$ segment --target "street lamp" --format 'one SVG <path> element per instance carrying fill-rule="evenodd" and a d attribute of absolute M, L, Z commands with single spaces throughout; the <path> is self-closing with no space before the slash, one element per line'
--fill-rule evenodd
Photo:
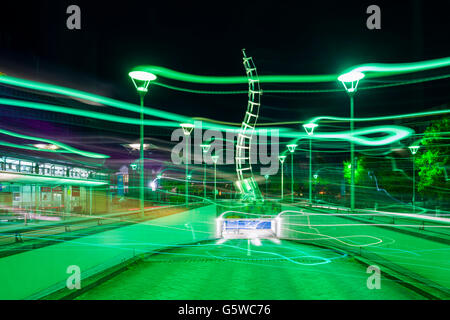
<path fill-rule="evenodd" d="M 189 123 L 183 123 L 179 125 L 182 127 L 186 142 L 185 157 L 185 166 L 186 170 L 185 177 L 186 175 L 185 184 L 185 191 L 186 207 L 188 207 L 189 198 L 188 193 L 188 170 L 189 148 L 188 141 L 191 133 L 194 128 L 194 125 Z"/>
<path fill-rule="evenodd" d="M 286 156 L 284 155 L 280 155 L 279 158 L 279 160 L 281 164 L 281 200 L 285 199 L 284 198 L 284 177 L 283 179 L 284 173 L 284 167 L 283 165 L 286 158 Z"/>
<path fill-rule="evenodd" d="M 415 155 L 418 151 L 420 147 L 421 146 L 415 145 L 408 147 L 410 151 L 413 156 L 413 198 L 412 196 L 413 211 L 415 214 Z"/>
<path fill-rule="evenodd" d="M 353 137 L 354 125 L 354 94 L 356 93 L 358 84 L 360 80 L 364 78 L 365 75 L 363 73 L 356 71 L 350 71 L 350 72 L 343 74 L 338 77 L 338 80 L 341 81 L 350 98 L 350 132 Z M 354 151 L 354 145 L 353 141 L 350 142 L 351 148 L 351 194 L 351 211 L 354 211 L 355 207 L 355 190 L 354 186 L 355 174 Z"/>
<path fill-rule="evenodd" d="M 286 146 L 291 154 L 291 201 L 293 204 L 294 200 L 294 180 L 293 167 L 293 163 L 294 153 L 297 146 L 297 144 L 290 144 Z"/>
<path fill-rule="evenodd" d="M 144 137 L 144 116 L 143 111 L 145 94 L 147 93 L 150 81 L 157 79 L 155 75 L 151 73 L 142 71 L 133 71 L 128 74 L 132 80 L 133 83 L 140 97 L 140 148 L 139 146 L 140 154 L 140 213 L 143 218 L 144 214 L 144 143 L 143 145 Z"/>
<path fill-rule="evenodd" d="M 312 204 L 312 140 L 313 139 L 309 138 L 309 200 L 311 206 Z M 312 136 L 314 132 L 314 130 L 318 125 L 314 123 L 308 123 L 303 125 L 304 128 L 308 136 Z"/>
<path fill-rule="evenodd" d="M 206 161 L 205 156 L 208 151 L 209 151 L 210 147 L 210 145 L 208 144 L 202 144 L 200 145 L 201 147 L 204 155 L 203 159 L 204 163 L 204 177 L 203 181 L 204 191 L 204 198 L 206 201 Z"/>
<path fill-rule="evenodd" d="M 214 201 L 216 201 L 217 188 L 216 187 L 216 165 L 219 157 L 218 155 L 214 155 L 213 154 L 212 159 L 214 163 Z"/>

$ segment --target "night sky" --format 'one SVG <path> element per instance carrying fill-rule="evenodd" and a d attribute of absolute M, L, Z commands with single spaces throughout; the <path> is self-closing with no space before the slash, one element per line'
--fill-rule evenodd
<path fill-rule="evenodd" d="M 250 2 L 212 1 L 203 3 L 162 1 L 35 1 L 29 4 L 17 1 L 3 1 L 0 5 L 0 71 L 9 75 L 71 87 L 138 104 L 138 97 L 127 75 L 128 71 L 136 65 L 157 65 L 188 73 L 207 75 L 244 75 L 241 51 L 244 47 L 253 58 L 260 74 L 328 74 L 337 73 L 353 65 L 371 62 L 409 62 L 450 56 L 448 11 L 444 1 L 327 1 L 267 2 L 260 1 Z M 449 104 L 448 81 L 438 83 L 401 87 L 379 91 L 361 91 L 357 98 L 356 116 L 373 116 L 418 111 Z M 241 122 L 246 108 L 247 95 L 210 96 L 183 93 L 152 85 L 145 105 L 181 114 L 233 122 Z M 322 94 L 263 94 L 260 118 L 262 122 L 299 120 L 304 121 L 313 116 L 323 115 L 348 116 L 348 99 L 344 93 Z M 118 139 L 134 139 L 138 133 L 138 128 L 85 119 L 77 121 L 65 116 L 56 116 L 52 121 L 41 119 L 44 123 L 29 120 L 36 119 L 36 111 L 25 112 L 8 107 L 9 126 L 18 130 L 28 123 L 28 132 L 43 127 L 42 135 L 54 135 L 87 141 L 95 136 L 114 137 Z M 375 3 L 381 7 L 381 30 L 369 30 L 366 26 L 366 7 Z M 81 7 L 81 30 L 67 30 L 66 25 L 66 9 L 72 3 Z M 167 139 L 170 131 L 146 127 L 147 134 L 157 139 Z M 309 88 L 304 86 L 266 84 L 263 89 L 282 89 Z M 244 85 L 229 87 L 208 86 L 196 87 L 205 90 L 247 89 Z M 325 88 L 339 88 L 338 82 L 326 84 Z M 179 87 L 187 84 L 165 81 Z"/>

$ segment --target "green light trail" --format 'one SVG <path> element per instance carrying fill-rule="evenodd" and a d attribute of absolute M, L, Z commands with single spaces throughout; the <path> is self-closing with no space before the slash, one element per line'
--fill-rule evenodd
<path fill-rule="evenodd" d="M 4 75 L 0 77 L 0 83 L 36 90 L 43 91 L 70 96 L 99 103 L 110 105 L 122 109 L 134 112 L 140 112 L 140 107 L 136 105 L 73 89 L 21 79 Z M 93 111 L 79 110 L 71 108 L 36 103 L 32 102 L 9 99 L 4 99 L 0 98 L 0 103 L 22 107 L 27 107 L 49 111 L 53 111 L 82 116 L 89 116 L 89 117 L 103 120 L 120 122 L 130 124 L 139 124 L 139 120 L 131 118 L 124 117 L 106 114 Z M 172 121 L 145 120 L 145 125 L 153 126 L 176 127 L 178 126 L 179 121 L 188 122 L 192 120 L 191 118 L 151 108 L 145 107 L 144 114 L 172 120 Z M 237 130 L 233 127 L 223 127 L 224 122 L 215 121 L 203 118 L 204 120 L 222 124 L 223 125 L 206 124 L 205 128 L 224 130 Z M 283 92 L 304 92 L 304 90 L 299 91 L 295 90 L 283 90 Z M 279 90 L 267 90 L 264 92 L 279 92 Z M 443 77 L 435 77 L 426 79 L 430 80 Z M 384 86 L 399 85 L 397 84 L 389 84 Z M 182 89 L 192 92 L 195 90 L 186 89 Z M 217 93 L 222 93 L 226 91 L 217 91 Z M 240 91 L 235 91 L 232 93 L 240 93 Z M 449 74 L 444 77 L 449 77 Z M 202 93 L 207 91 L 201 91 Z M 227 125 L 231 125 L 229 122 Z"/>
<path fill-rule="evenodd" d="M 92 180 L 88 180 L 63 177 L 49 177 L 37 176 L 32 174 L 28 174 L 12 173 L 0 172 L 0 181 L 5 182 L 3 181 L 10 182 L 10 181 L 17 182 L 27 182 L 31 181 L 35 183 L 41 183 L 64 184 L 70 184 L 90 186 L 97 186 L 106 185 L 107 182 Z"/>
<path fill-rule="evenodd" d="M 381 146 L 390 144 L 401 140 L 411 136 L 414 132 L 412 129 L 399 126 L 377 126 L 375 127 L 365 128 L 354 130 L 352 135 L 350 131 L 335 133 L 315 133 L 311 136 L 309 136 L 305 133 L 298 133 L 297 138 L 289 143 L 296 143 L 302 139 L 309 139 L 311 138 L 315 140 L 344 140 L 353 142 L 356 144 L 366 146 Z M 363 135 L 378 134 L 381 133 L 386 134 L 386 136 L 373 138 L 364 137 Z M 287 154 L 289 150 L 285 150 L 282 154 Z"/>
<path fill-rule="evenodd" d="M 247 84 L 249 79 L 245 76 L 208 76 L 188 74 L 158 66 L 145 65 L 136 67 L 132 70 L 149 72 L 165 78 L 186 82 L 214 84 Z M 336 81 L 337 75 L 331 74 L 326 75 L 259 75 L 260 82 L 269 83 L 307 83 L 328 82 L 332 82 Z"/>
<path fill-rule="evenodd" d="M 151 83 L 153 84 L 173 90 L 186 92 L 200 94 L 248 94 L 248 90 L 244 90 L 226 91 L 217 91 L 201 90 L 189 89 L 170 85 L 155 81 Z"/>
<path fill-rule="evenodd" d="M 412 130 L 404 127 L 392 126 L 385 126 L 383 127 L 377 127 L 355 130 L 353 136 L 349 133 L 345 132 L 341 133 L 315 134 L 313 139 L 340 139 L 352 141 L 358 144 L 372 146 L 380 146 L 385 144 L 389 144 L 402 139 L 412 134 Z M 139 120 L 135 119 L 89 111 L 31 102 L 11 99 L 0 98 L 0 104 L 12 105 L 14 106 L 31 108 L 48 111 L 65 113 L 94 118 L 102 120 L 112 121 L 131 124 L 139 124 Z M 305 133 L 285 128 L 275 128 L 280 130 L 279 136 L 289 138 L 296 137 L 299 139 L 308 137 Z M 144 125 L 155 126 L 179 127 L 179 124 L 173 122 L 153 120 L 145 120 Z M 210 124 L 205 124 L 203 128 L 214 128 L 223 131 L 228 130 L 238 132 L 238 128 L 229 126 Z M 87 156 L 104 158 L 106 156 L 82 151 L 75 149 L 71 150 L 67 145 L 64 149 Z M 357 137 L 361 135 L 373 133 L 393 133 L 384 138 L 371 138 Z M 48 142 L 56 145 L 60 144 L 49 140 L 41 139 L 40 141 Z M 32 136 L 26 139 L 35 140 Z"/>
<path fill-rule="evenodd" d="M 366 75 L 372 78 L 377 77 L 398 75 L 401 74 L 410 73 L 429 70 L 433 69 L 446 67 L 450 66 L 450 57 L 436 59 L 416 62 L 406 63 L 376 63 L 364 64 L 352 67 L 342 73 L 355 72 L 375 72 L 373 73 Z"/>
<path fill-rule="evenodd" d="M 30 140 L 38 141 L 47 143 L 55 145 L 71 153 L 78 154 L 87 157 L 91 158 L 102 159 L 109 158 L 109 156 L 97 153 L 85 151 L 80 150 L 60 142 L 49 139 L 42 138 L 29 136 L 1 129 L 0 128 L 0 134 L 8 135 L 13 137 Z M 31 150 L 37 151 L 50 152 L 61 152 L 61 150 L 56 150 L 42 149 L 34 147 L 28 146 L 24 146 L 0 141 L 0 145 Z"/>
<path fill-rule="evenodd" d="M 344 121 L 351 121 L 349 120 L 358 121 L 376 121 L 391 120 L 407 118 L 414 117 L 426 116 L 437 115 L 443 114 L 450 113 L 450 109 L 441 110 L 415 113 L 401 115 L 385 116 L 380 117 L 360 118 L 353 118 L 342 117 L 326 116 L 322 116 L 314 118 L 308 121 L 310 123 L 315 123 L 325 119 L 329 120 Z"/>
<path fill-rule="evenodd" d="M 450 66 L 450 57 L 417 62 L 407 63 L 374 63 L 358 65 L 347 69 L 344 73 L 351 72 L 376 72 L 367 76 L 370 77 L 375 77 L 388 76 L 423 71 Z M 158 66 L 145 65 L 136 67 L 132 70 L 149 72 L 169 79 L 186 82 L 210 84 L 246 84 L 249 80 L 244 76 L 208 76 L 188 74 Z M 308 83 L 335 82 L 339 74 L 327 74 L 325 75 L 260 75 L 259 79 L 261 83 Z"/>
<path fill-rule="evenodd" d="M 0 84 L 10 85 L 29 89 L 52 93 L 67 96 L 73 97 L 98 103 L 133 112 L 140 113 L 140 107 L 141 106 L 125 102 L 78 90 L 55 85 L 49 84 L 7 76 L 0 76 Z M 144 107 L 144 114 L 160 118 L 169 119 L 179 122 L 185 122 L 190 120 L 190 118 L 172 113 L 147 107 Z"/>
<path fill-rule="evenodd" d="M 151 84 L 153 84 L 173 90 L 185 92 L 198 94 L 227 95 L 248 94 L 248 90 L 228 90 L 230 91 L 205 90 L 191 89 L 174 86 L 155 81 Z M 445 79 L 450 78 L 450 74 L 446 74 L 441 76 L 429 77 L 411 80 L 400 81 L 396 83 L 392 83 L 372 86 L 364 86 L 358 89 L 360 90 L 367 90 L 383 88 L 399 86 L 412 84 L 416 84 L 425 82 Z M 338 89 L 272 89 L 266 89 L 262 91 L 265 93 L 281 93 L 285 94 L 292 93 L 326 93 L 341 92 L 346 90 L 340 88 Z"/>
<path fill-rule="evenodd" d="M 97 119 L 102 120 L 136 125 L 140 125 L 140 120 L 132 118 L 108 114 L 99 112 L 91 111 L 59 106 L 47 104 L 14 99 L 0 98 L 0 104 L 10 105 L 16 107 L 22 107 L 54 112 L 69 114 Z M 178 127 L 180 126 L 177 122 L 156 120 L 144 120 L 144 124 L 150 126 Z"/>
<path fill-rule="evenodd" d="M 57 112 L 102 120 L 135 125 L 139 125 L 141 120 L 132 118 L 114 115 L 98 112 L 65 107 L 41 103 L 27 101 L 14 99 L 0 98 L 0 104 L 8 105 L 16 107 L 20 107 L 29 108 L 53 112 Z M 177 128 L 181 127 L 178 122 L 158 120 L 148 120 L 144 120 L 144 125 L 149 126 L 154 126 L 170 128 L 170 127 Z M 202 126 L 206 129 L 215 129 L 219 131 L 223 131 L 228 130 L 238 132 L 239 128 L 234 126 L 220 125 L 212 123 L 203 123 Z M 281 131 L 289 131 L 285 128 L 276 128 Z M 188 122 L 192 122 L 193 118 L 188 118 Z"/>
<path fill-rule="evenodd" d="M 88 93 L 73 89 L 16 78 L 8 76 L 1 76 L 0 83 L 75 97 L 77 98 L 105 104 L 122 109 L 135 112 L 140 112 L 140 107 L 136 105 Z M 141 122 L 137 119 L 107 114 L 93 111 L 83 110 L 39 103 L 10 99 L 0 98 L 0 103 L 14 106 L 31 108 L 48 111 L 65 113 L 102 120 L 118 122 L 137 125 Z M 384 127 L 388 133 L 395 133 L 384 138 L 378 139 L 371 139 L 357 136 L 361 133 L 358 133 L 351 137 L 348 133 L 321 134 L 315 135 L 315 139 L 328 139 L 332 138 L 349 140 L 362 145 L 377 146 L 394 142 L 410 134 L 409 130 L 390 127 Z M 173 121 L 149 120 L 145 120 L 144 125 L 152 126 L 171 127 L 178 127 L 179 121 L 188 122 L 192 121 L 191 118 L 147 107 L 144 110 L 144 114 L 172 120 Z M 197 82 L 203 82 L 211 78 L 206 76 L 192 76 L 163 68 L 155 67 L 150 67 L 154 69 L 145 70 L 153 73 L 162 74 L 180 79 L 187 79 Z M 438 61 L 424 63 L 420 68 L 413 66 L 407 65 L 405 70 L 401 69 L 398 64 L 393 66 L 393 71 L 417 71 L 432 68 L 446 66 L 449 61 L 445 58 Z M 245 80 L 242 84 L 247 82 L 247 77 L 213 77 L 212 83 L 236 83 Z M 204 128 L 212 129 L 237 131 L 239 129 L 229 125 L 211 123 L 205 123 Z M 281 131 L 280 137 L 299 137 L 299 134 L 283 128 L 275 128 Z M 355 119 L 355 121 L 369 121 L 393 119 L 404 116 L 393 116 L 389 117 L 383 117 L 360 119 Z M 295 76 L 280 76 L 276 81 L 281 82 L 294 80 Z M 312 121 L 317 121 L 323 119 L 348 120 L 348 118 L 328 117 L 318 117 Z M 437 111 L 429 113 L 419 113 L 408 116 L 416 116 L 443 113 L 443 111 Z M 308 81 L 309 76 L 300 76 L 296 81 Z M 365 70 L 375 70 L 376 68 L 371 65 L 367 65 Z M 380 128 L 374 128 L 375 132 L 380 133 Z M 265 79 L 271 79 L 278 76 L 270 76 Z M 385 70 L 387 67 L 380 66 L 381 70 Z M 313 82 L 320 78 L 312 77 Z M 370 127 L 367 132 L 372 132 Z M 306 137 L 303 133 L 302 138 Z M 65 147 L 63 149 L 70 150 Z"/>

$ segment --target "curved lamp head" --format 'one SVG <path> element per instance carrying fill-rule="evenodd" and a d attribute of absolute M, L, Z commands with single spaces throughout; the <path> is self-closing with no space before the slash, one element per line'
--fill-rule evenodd
<path fill-rule="evenodd" d="M 184 135 L 189 136 L 194 128 L 194 125 L 189 123 L 183 123 L 179 125 L 182 127 Z"/>
<path fill-rule="evenodd" d="M 314 129 L 318 126 L 318 125 L 314 123 L 306 123 L 308 124 L 304 124 L 303 126 L 308 136 L 314 135 L 313 134 Z"/>
<path fill-rule="evenodd" d="M 418 146 L 411 146 L 407 147 L 410 149 L 412 155 L 415 155 L 418 151 L 420 147 L 421 146 L 416 145 Z"/>
<path fill-rule="evenodd" d="M 344 87 L 348 93 L 352 93 L 357 91 L 357 86 L 360 80 L 364 78 L 364 74 L 358 71 L 350 71 L 350 72 L 343 74 L 338 77 L 338 80 L 341 81 L 344 86 Z"/>
<path fill-rule="evenodd" d="M 285 155 L 281 155 L 278 157 L 280 162 L 283 163 L 284 163 L 284 162 L 286 158 L 286 156 Z"/>
<path fill-rule="evenodd" d="M 210 145 L 208 144 L 201 144 L 200 146 L 202 149 L 203 153 L 207 153 L 209 150 L 210 149 Z"/>
<path fill-rule="evenodd" d="M 148 90 L 149 83 L 157 78 L 154 74 L 148 72 L 142 71 L 132 71 L 127 75 L 129 75 L 133 82 L 138 92 L 142 93 L 146 93 Z"/>
<path fill-rule="evenodd" d="M 218 155 L 214 155 L 211 157 L 214 163 L 215 164 L 216 164 L 219 158 L 219 156 Z"/>
<path fill-rule="evenodd" d="M 296 144 L 290 144 L 288 145 L 287 146 L 288 150 L 292 153 L 293 153 L 298 145 Z"/>

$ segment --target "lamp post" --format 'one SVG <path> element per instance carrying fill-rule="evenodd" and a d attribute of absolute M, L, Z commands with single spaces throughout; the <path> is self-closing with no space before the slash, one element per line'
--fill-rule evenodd
<path fill-rule="evenodd" d="M 214 163 L 214 201 L 216 201 L 217 192 L 216 181 L 216 165 L 219 157 L 218 155 L 214 155 L 213 154 L 212 159 Z"/>
<path fill-rule="evenodd" d="M 161 203 L 163 200 L 163 193 L 162 178 L 162 174 L 158 174 L 156 178 L 159 184 L 159 189 L 162 191 L 159 191 L 158 198 L 159 202 Z"/>
<path fill-rule="evenodd" d="M 312 140 L 313 139 L 309 138 L 309 202 L 311 206 L 312 204 Z M 303 126 L 308 136 L 312 136 L 314 132 L 314 130 L 318 125 L 314 123 L 307 123 L 309 124 L 304 124 Z"/>
<path fill-rule="evenodd" d="M 413 156 L 413 198 L 412 196 L 413 211 L 415 214 L 415 155 L 418 151 L 420 147 L 421 146 L 414 146 L 414 145 L 408 147 L 410 151 Z"/>
<path fill-rule="evenodd" d="M 186 207 L 188 207 L 189 198 L 188 187 L 189 183 L 188 178 L 189 174 L 188 171 L 189 151 L 189 145 L 188 143 L 189 137 L 191 133 L 194 128 L 194 125 L 189 123 L 183 123 L 179 125 L 182 127 L 184 135 L 185 135 L 186 146 L 185 151 L 185 195 Z"/>
<path fill-rule="evenodd" d="M 199 145 L 201 146 L 204 156 L 203 158 L 204 164 L 204 177 L 203 181 L 204 191 L 204 200 L 206 200 L 206 166 L 206 161 L 205 156 L 208 151 L 209 151 L 210 147 L 210 145 L 208 144 L 203 144 Z"/>
<path fill-rule="evenodd" d="M 356 71 L 350 71 L 350 72 L 343 74 L 338 77 L 338 80 L 341 81 L 350 98 L 350 132 L 353 137 L 354 125 L 354 94 L 356 93 L 358 84 L 361 79 L 365 76 L 363 73 Z M 354 151 L 354 145 L 353 141 L 350 142 L 351 152 L 351 188 L 350 192 L 351 196 L 351 211 L 354 211 L 355 207 L 355 190 L 354 186 L 355 174 Z"/>
<path fill-rule="evenodd" d="M 266 198 L 268 195 L 268 183 L 269 175 L 266 174 L 264 177 L 265 179 L 265 186 Z"/>
<path fill-rule="evenodd" d="M 140 156 L 137 160 L 130 164 L 131 169 L 134 171 L 133 174 L 133 194 L 136 193 L 140 193 L 141 188 L 136 184 L 140 184 L 141 179 L 136 176 L 140 176 L 141 170 L 140 171 L 141 164 L 141 160 Z M 130 143 L 126 144 L 122 144 L 122 146 L 126 148 L 129 152 L 140 151 L 141 147 L 140 143 Z M 152 144 L 145 144 L 145 142 L 142 146 L 144 151 L 150 148 Z M 143 161 L 146 158 L 142 158 Z"/>
<path fill-rule="evenodd" d="M 283 165 L 286 158 L 286 156 L 284 155 L 280 155 L 279 158 L 279 160 L 281 164 L 281 200 L 285 199 L 284 198 L 284 165 Z"/>
<path fill-rule="evenodd" d="M 315 194 L 315 203 L 317 203 L 317 181 L 318 175 L 316 174 L 313 175 L 314 181 L 314 189 L 316 190 L 314 196 Z"/>
<path fill-rule="evenodd" d="M 290 144 L 286 146 L 291 154 L 291 201 L 293 204 L 294 200 L 294 180 L 293 167 L 293 163 L 294 153 L 297 146 L 297 144 Z"/>
<path fill-rule="evenodd" d="M 133 171 L 133 176 L 132 180 L 130 178 L 130 185 L 133 180 L 133 186 L 131 191 L 133 195 L 137 194 L 135 192 L 136 189 L 134 189 L 136 186 L 136 180 L 137 182 L 136 176 L 136 172 L 134 171 L 138 170 L 139 166 L 137 162 L 140 162 L 139 158 L 136 162 L 131 163 L 130 166 Z M 140 172 L 139 170 L 138 172 Z"/>
<path fill-rule="evenodd" d="M 144 115 L 143 111 L 145 94 L 147 93 L 150 81 L 157 79 L 155 75 L 151 73 L 140 71 L 131 71 L 129 75 L 140 97 L 140 148 L 139 146 L 140 154 L 140 213 L 142 218 L 144 215 L 144 148 L 143 144 L 144 138 Z"/>

